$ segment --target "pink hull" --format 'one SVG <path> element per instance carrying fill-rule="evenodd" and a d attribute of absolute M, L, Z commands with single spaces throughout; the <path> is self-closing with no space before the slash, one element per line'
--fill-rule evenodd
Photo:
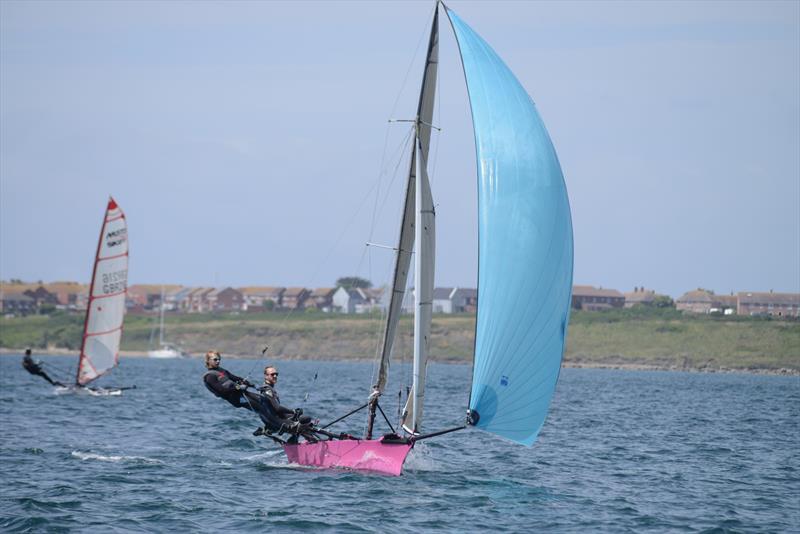
<path fill-rule="evenodd" d="M 344 468 L 376 472 L 390 475 L 399 476 L 406 457 L 413 446 L 412 444 L 385 444 L 380 440 L 333 440 L 314 443 L 284 444 L 283 448 L 290 462 L 302 465 L 326 468 Z"/>

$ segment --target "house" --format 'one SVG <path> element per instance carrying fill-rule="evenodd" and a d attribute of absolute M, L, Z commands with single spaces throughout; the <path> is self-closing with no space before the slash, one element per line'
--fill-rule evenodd
<path fill-rule="evenodd" d="M 200 287 L 198 288 L 193 288 L 186 296 L 184 301 L 185 305 L 184 311 L 188 313 L 196 313 L 210 311 L 210 306 L 206 296 L 215 290 L 212 288 Z"/>
<path fill-rule="evenodd" d="M 656 298 L 656 294 L 654 290 L 645 289 L 644 287 L 635 287 L 633 292 L 628 292 L 624 293 L 625 300 L 624 305 L 625 308 L 630 308 L 638 305 L 647 306 L 652 306 Z"/>
<path fill-rule="evenodd" d="M 337 312 L 346 313 L 356 313 L 356 306 L 363 304 L 365 300 L 365 296 L 363 292 L 356 288 L 352 289 L 346 289 L 340 286 L 336 290 L 332 298 L 333 310 Z"/>
<path fill-rule="evenodd" d="M 160 309 L 162 291 L 165 296 L 165 303 L 167 294 L 174 294 L 183 287 L 179 285 L 147 284 L 134 284 L 127 287 L 127 298 L 130 305 L 147 309 Z"/>
<path fill-rule="evenodd" d="M 77 309 L 79 300 L 83 302 L 82 309 L 85 309 L 88 298 L 88 294 L 89 288 L 87 284 L 80 284 L 76 282 L 53 282 L 45 285 L 48 291 L 56 295 L 58 302 L 58 307 L 65 309 Z"/>
<path fill-rule="evenodd" d="M 714 306 L 714 293 L 710 291 L 698 288 L 698 289 L 684 293 L 681 297 L 676 300 L 676 310 L 685 311 L 695 313 L 709 313 Z"/>
<path fill-rule="evenodd" d="M 380 288 L 359 288 L 355 289 L 360 293 L 362 300 L 355 305 L 355 313 L 367 313 L 385 311 L 388 307 L 388 302 L 384 301 L 384 297 L 388 295 L 388 292 L 382 287 Z"/>
<path fill-rule="evenodd" d="M 596 311 L 614 308 L 622 308 L 625 303 L 625 296 L 617 290 L 612 289 L 596 288 L 592 286 L 580 285 L 574 285 L 572 293 L 572 308 L 578 310 Z"/>
<path fill-rule="evenodd" d="M 794 293 L 775 293 L 771 291 L 769 292 L 739 292 L 737 295 L 738 302 L 737 313 L 740 315 L 762 315 L 779 316 L 800 317 L 800 294 Z"/>
<path fill-rule="evenodd" d="M 148 284 L 134 284 L 127 287 L 127 299 L 129 307 L 136 307 L 144 309 L 151 309 L 160 306 L 161 291 L 160 286 Z"/>
<path fill-rule="evenodd" d="M 456 288 L 451 295 L 453 313 L 477 313 L 478 293 L 476 288 Z"/>
<path fill-rule="evenodd" d="M 473 288 L 462 288 L 439 287 L 434 288 L 432 300 L 432 312 L 449 314 L 456 313 L 475 313 L 477 310 L 477 289 Z M 405 294 L 402 306 L 402 311 L 409 314 L 414 312 L 414 288 L 410 288 Z"/>
<path fill-rule="evenodd" d="M 22 293 L 34 300 L 35 306 L 38 310 L 42 305 L 47 304 L 54 306 L 59 305 L 58 297 L 57 295 L 47 290 L 44 286 L 40 285 L 35 289 L 28 289 Z"/>
<path fill-rule="evenodd" d="M 312 307 L 325 312 L 330 312 L 333 307 L 333 296 L 336 292 L 336 288 L 324 287 L 326 288 L 317 288 L 312 291 L 306 301 L 306 307 Z"/>
<path fill-rule="evenodd" d="M 8 293 L 4 292 L 0 292 L 0 310 L 3 314 L 22 315 L 26 315 L 36 313 L 37 308 L 35 299 L 23 293 Z"/>
<path fill-rule="evenodd" d="M 307 289 L 303 287 L 289 287 L 283 292 L 281 308 L 290 309 L 303 309 L 305 305 L 305 302 L 311 292 Z"/>
<path fill-rule="evenodd" d="M 449 314 L 453 313 L 452 299 L 451 298 L 456 288 L 443 288 L 439 287 L 433 289 L 432 306 L 432 313 L 444 313 Z"/>
<path fill-rule="evenodd" d="M 227 287 L 223 289 L 215 289 L 205 295 L 209 311 L 239 311 L 243 309 L 244 305 L 244 298 L 241 292 L 231 287 Z"/>
<path fill-rule="evenodd" d="M 260 286 L 251 286 L 247 287 L 238 288 L 244 299 L 244 309 L 248 311 L 263 311 L 280 307 L 282 302 L 282 298 L 286 288 L 282 287 Z"/>
<path fill-rule="evenodd" d="M 170 291 L 165 294 L 165 310 L 183 312 L 189 311 L 189 296 L 194 290 L 194 288 L 187 287 L 183 287 L 176 291 Z"/>
<path fill-rule="evenodd" d="M 731 315 L 737 313 L 738 303 L 738 297 L 732 294 L 730 295 L 717 295 L 716 297 L 717 309 L 712 308 L 711 312 L 715 312 L 715 311 L 724 313 L 726 315 Z"/>

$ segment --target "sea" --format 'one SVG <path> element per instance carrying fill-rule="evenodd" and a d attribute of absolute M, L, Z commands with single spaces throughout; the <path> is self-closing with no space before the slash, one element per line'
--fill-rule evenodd
<path fill-rule="evenodd" d="M 472 428 L 417 443 L 400 477 L 341 470 L 319 470 L 290 464 L 279 447 L 266 438 L 251 435 L 259 423 L 254 415 L 212 396 L 202 384 L 203 366 L 201 359 L 166 360 L 126 357 L 100 384 L 137 387 L 118 396 L 57 394 L 52 386 L 21 369 L 21 355 L 0 355 L 0 398 L 3 430 L 0 445 L 0 532 L 611 532 L 800 532 L 800 377 L 786 376 L 582 369 L 562 369 L 548 419 L 531 449 Z M 278 361 L 281 401 L 327 423 L 364 403 L 374 371 L 372 363 Z M 430 364 L 424 425 L 429 432 L 460 425 L 464 421 L 471 369 L 469 365 Z M 407 366 L 397 365 L 382 404 L 390 420 L 395 421 Z M 222 366 L 254 380 L 261 375 L 265 360 L 225 359 Z M 37 356 L 56 376 L 73 376 L 77 357 Z M 357 435 L 364 431 L 365 415 L 362 410 L 332 428 Z"/>

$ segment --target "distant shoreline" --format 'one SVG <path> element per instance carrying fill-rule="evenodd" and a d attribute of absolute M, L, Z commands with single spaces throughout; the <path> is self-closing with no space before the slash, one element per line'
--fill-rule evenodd
<path fill-rule="evenodd" d="M 616 363 L 612 364 L 599 362 L 578 362 L 564 361 L 561 368 L 582 369 L 601 369 L 635 371 L 686 372 L 693 373 L 744 374 L 784 376 L 800 376 L 800 370 L 784 368 L 780 369 L 756 369 L 744 368 L 740 369 L 705 367 L 695 367 L 679 368 L 672 366 L 663 366 L 641 363 Z M 321 358 L 317 359 L 284 357 L 277 357 L 277 361 L 316 361 L 336 363 L 350 362 L 359 363 L 371 363 L 373 359 L 353 358 L 343 358 L 333 359 Z M 37 349 L 32 352 L 35 355 L 74 357 L 78 355 L 77 350 L 57 349 Z M 453 365 L 470 365 L 471 362 L 458 359 L 430 359 L 433 363 Z M 126 358 L 148 358 L 147 354 L 139 351 L 121 351 L 120 356 Z M 16 349 L 0 348 L 0 356 L 22 355 L 25 351 Z M 251 360 L 260 359 L 249 356 L 229 353 L 223 355 L 227 358 L 240 360 Z M 188 359 L 201 360 L 203 356 L 199 354 Z"/>

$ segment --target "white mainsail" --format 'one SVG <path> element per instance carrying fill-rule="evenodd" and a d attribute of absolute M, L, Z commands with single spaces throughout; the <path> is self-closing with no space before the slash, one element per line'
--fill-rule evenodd
<path fill-rule="evenodd" d="M 403 414 L 402 425 L 408 433 L 416 433 L 421 425 L 423 409 L 431 322 L 435 263 L 435 215 L 432 196 L 426 167 L 427 159 L 422 155 L 419 159 L 420 179 L 420 186 L 417 190 L 416 231 L 415 286 L 414 295 L 415 299 L 413 379 L 412 386 Z"/>
<path fill-rule="evenodd" d="M 387 381 L 388 367 L 408 277 L 412 253 L 415 246 L 415 239 L 419 243 L 416 228 L 419 224 L 420 196 L 417 192 L 418 165 L 423 171 L 424 177 L 422 196 L 430 198 L 430 187 L 428 183 L 426 170 L 429 152 L 438 65 L 438 10 L 434 16 L 427 52 L 425 68 L 421 87 L 416 120 L 416 142 L 413 147 L 409 169 L 404 210 L 402 221 L 391 293 L 381 351 L 378 379 L 375 388 L 378 393 L 382 393 Z M 424 392 L 424 362 L 422 366 L 422 386 L 418 386 L 419 365 L 415 355 L 415 381 L 412 387 L 421 397 Z M 419 328 L 415 318 L 415 332 L 429 331 L 430 313 L 427 313 L 427 327 Z M 427 211 L 433 212 L 432 201 Z M 419 406 L 421 415 L 421 405 L 418 401 L 415 405 Z M 374 419 L 374 408 L 370 417 Z M 415 345 L 415 354 L 419 351 Z"/>
<path fill-rule="evenodd" d="M 127 286 L 128 262 L 128 247 L 127 226 L 124 214 L 114 200 L 110 197 L 101 231 L 95 259 L 76 381 L 80 385 L 84 385 L 109 371 L 117 364 L 123 324 Z"/>

